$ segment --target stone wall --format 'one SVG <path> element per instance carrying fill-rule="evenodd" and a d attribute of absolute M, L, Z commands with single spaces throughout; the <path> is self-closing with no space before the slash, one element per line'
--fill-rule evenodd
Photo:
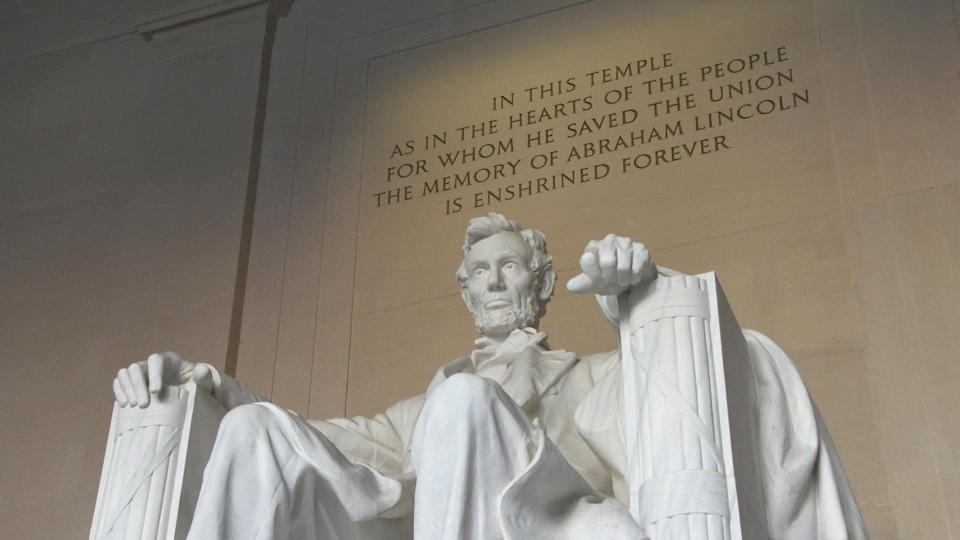
<path fill-rule="evenodd" d="M 0 296 L 0 445 L 0 525 L 6 538 L 81 538 L 88 535 L 106 439 L 111 403 L 110 383 L 119 368 L 158 350 L 174 350 L 221 366 L 225 363 L 241 234 L 241 224 L 252 147 L 266 15 L 249 11 L 171 30 L 147 41 L 135 26 L 168 17 L 155 3 L 101 2 L 49 4 L 34 14 L 27 2 L 5 13 L 0 70 Z"/>

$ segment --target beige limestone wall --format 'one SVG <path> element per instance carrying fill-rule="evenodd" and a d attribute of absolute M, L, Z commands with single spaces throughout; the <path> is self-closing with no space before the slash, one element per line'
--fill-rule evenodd
<path fill-rule="evenodd" d="M 262 393 L 312 417 L 371 414 L 400 398 L 421 392 L 437 367 L 469 350 L 475 333 L 453 282 L 465 222 L 490 209 L 545 230 L 563 280 L 573 275 L 584 242 L 612 231 L 647 241 L 659 263 L 688 273 L 716 269 L 742 324 L 770 334 L 795 359 L 831 429 L 873 538 L 956 538 L 960 508 L 960 432 L 951 418 L 956 407 L 958 292 L 957 154 L 960 50 L 954 5 L 950 2 L 597 2 L 532 2 L 342 4 L 340 13 L 302 1 L 281 24 L 274 56 L 263 165 L 238 376 Z M 424 197 L 422 181 L 513 158 L 529 160 L 535 150 L 518 147 L 501 157 L 460 167 L 436 168 L 434 151 L 389 158 L 394 144 L 480 121 L 502 115 L 490 108 L 491 97 L 646 55 L 672 53 L 677 69 L 695 73 L 702 65 L 785 46 L 796 78 L 792 90 L 809 90 L 809 104 L 703 133 L 727 136 L 729 150 L 625 174 L 613 171 L 607 180 L 447 215 L 444 200 L 494 187 L 492 183 Z M 616 341 L 590 299 L 559 292 L 544 323 L 554 346 L 587 353 L 611 348 Z M 429 172 L 387 182 L 387 168 L 423 157 Z M 711 110 L 704 83 L 695 84 L 698 108 L 670 115 L 687 123 Z M 409 201 L 376 207 L 377 193 L 409 185 L 413 191 Z M 642 126 L 654 125 L 647 96 L 637 101 Z M 500 185 L 537 178 L 530 169 Z M 619 109 L 600 107 L 573 120 Z M 567 153 L 572 141 L 562 140 L 553 147 Z M 696 129 L 675 141 L 696 141 Z M 582 85 L 568 97 L 593 93 Z M 562 101 L 550 98 L 523 110 Z M 568 119 L 550 124 L 562 133 Z M 446 143 L 453 151 L 470 141 Z"/>
<path fill-rule="evenodd" d="M 90 529 L 112 402 L 110 384 L 118 369 L 155 351 L 173 350 L 223 366 L 226 353 L 243 206 L 251 150 L 265 15 L 249 12 L 168 33 L 147 43 L 133 24 L 159 16 L 157 3 L 105 2 L 47 3 L 45 11 L 30 3 L 5 3 L 0 51 L 0 378 L 0 535 L 4 538 L 84 539 Z"/>

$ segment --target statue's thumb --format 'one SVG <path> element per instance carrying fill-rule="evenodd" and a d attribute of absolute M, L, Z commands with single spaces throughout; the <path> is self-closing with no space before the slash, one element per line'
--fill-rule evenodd
<path fill-rule="evenodd" d="M 212 391 L 214 387 L 214 378 L 210 367 L 203 364 L 199 364 L 193 369 L 192 377 L 197 386 L 203 388 L 208 391 Z"/>
<path fill-rule="evenodd" d="M 593 292 L 594 285 L 591 279 L 586 274 L 582 273 L 575 276 L 568 281 L 566 286 L 569 291 L 576 294 L 581 294 Z"/>

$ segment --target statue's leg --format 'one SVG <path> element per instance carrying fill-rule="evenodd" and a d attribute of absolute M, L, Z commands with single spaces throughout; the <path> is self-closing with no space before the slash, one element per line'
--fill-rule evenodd
<path fill-rule="evenodd" d="M 593 538 L 607 540 L 641 540 L 647 538 L 620 502 L 599 496 L 564 458 L 559 450 L 496 382 L 474 375 L 457 374 L 444 381 L 429 394 L 416 426 L 412 443 L 412 463 L 417 473 L 414 531 L 416 540 L 580 540 Z"/>
<path fill-rule="evenodd" d="M 349 540 L 383 538 L 398 538 L 395 520 L 374 520 L 355 524 L 341 502 L 345 492 L 353 514 L 377 515 L 377 505 L 384 505 L 384 494 L 392 491 L 391 481 L 367 468 L 351 463 L 319 432 L 298 416 L 271 404 L 258 403 L 237 407 L 224 417 L 205 473 L 188 540 L 277 540 L 288 539 Z M 333 490 L 331 481 L 335 477 L 338 490 Z"/>
<path fill-rule="evenodd" d="M 415 537 L 419 540 L 461 539 L 466 540 L 493 540 L 501 538 L 498 509 L 499 497 L 508 484 L 529 464 L 537 447 L 534 435 L 534 426 L 516 403 L 493 381 L 475 375 L 457 374 L 446 380 L 429 394 L 416 427 L 412 447 L 412 458 L 417 477 L 415 500 Z"/>

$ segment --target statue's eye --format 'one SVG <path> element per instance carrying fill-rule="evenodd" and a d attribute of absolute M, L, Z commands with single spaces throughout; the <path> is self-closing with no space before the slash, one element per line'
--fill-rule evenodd
<path fill-rule="evenodd" d="M 474 276 L 482 276 L 486 271 L 486 269 L 482 267 L 479 267 L 474 269 L 472 273 L 473 273 Z"/>
<path fill-rule="evenodd" d="M 508 263 L 504 264 L 503 269 L 509 271 L 513 271 L 517 269 L 517 264 L 514 262 L 506 262 Z"/>

